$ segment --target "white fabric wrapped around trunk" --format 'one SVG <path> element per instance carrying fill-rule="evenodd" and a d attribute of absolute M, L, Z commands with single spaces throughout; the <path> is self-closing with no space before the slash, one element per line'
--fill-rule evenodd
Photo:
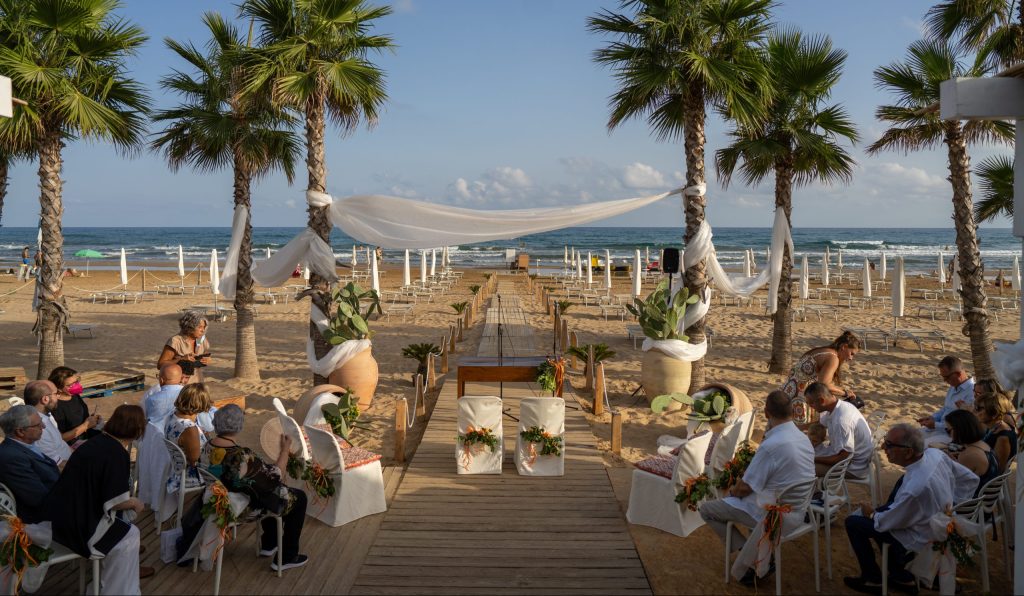
<path fill-rule="evenodd" d="M 232 233 L 225 262 L 223 274 L 220 279 L 220 293 L 228 299 L 234 299 L 237 287 L 237 270 L 241 243 L 244 236 L 244 230 L 249 218 L 249 210 L 243 205 L 236 205 L 233 216 Z"/>
<path fill-rule="evenodd" d="M 698 344 L 692 344 L 682 340 L 675 339 L 661 340 L 657 340 L 650 338 L 645 338 L 642 347 L 642 351 L 646 352 L 652 349 L 657 349 L 668 356 L 681 361 L 695 361 L 704 357 L 707 351 L 707 342 L 704 341 Z"/>
<path fill-rule="evenodd" d="M 316 359 L 313 341 L 307 337 L 306 344 L 307 358 L 311 369 L 314 373 L 326 377 L 332 372 L 341 367 L 352 358 L 373 345 L 369 339 L 355 340 L 348 340 L 332 348 L 323 358 Z M 311 303 L 311 311 L 310 318 L 321 333 L 328 327 L 329 318 L 315 305 Z"/>

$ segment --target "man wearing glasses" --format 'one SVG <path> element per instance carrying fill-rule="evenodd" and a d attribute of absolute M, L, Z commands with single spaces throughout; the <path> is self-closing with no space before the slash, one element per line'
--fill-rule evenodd
<path fill-rule="evenodd" d="M 911 554 L 930 547 L 931 537 L 929 522 L 933 516 L 972 496 L 978 482 L 976 475 L 937 449 L 926 449 L 922 430 L 910 424 L 895 424 L 887 433 L 883 445 L 887 458 L 890 462 L 905 469 L 905 473 L 896 483 L 885 504 L 876 509 L 867 503 L 859 504 L 861 514 L 847 516 L 845 523 L 849 540 L 861 568 L 861 575 L 857 577 L 844 577 L 844 583 L 850 588 L 863 593 L 880 593 L 882 579 L 872 542 L 889 544 L 889 584 L 893 589 L 916 593 L 915 577 L 904 568 Z"/>
<path fill-rule="evenodd" d="M 25 386 L 23 395 L 26 405 L 34 407 L 41 417 L 43 424 L 41 438 L 34 444 L 42 453 L 57 463 L 61 469 L 70 457 L 72 452 L 71 448 L 62 438 L 57 423 L 52 414 L 57 408 L 59 402 L 57 388 L 53 383 L 47 380 L 39 380 L 30 382 Z"/>
<path fill-rule="evenodd" d="M 974 390 L 975 380 L 967 374 L 961 360 L 955 356 L 947 356 L 938 362 L 939 376 L 949 385 L 943 407 L 932 415 L 924 417 L 918 420 L 921 425 L 931 430 L 935 429 L 937 424 L 941 426 L 946 415 L 956 409 L 963 408 L 972 409 L 974 400 Z"/>
<path fill-rule="evenodd" d="M 40 520 L 43 512 L 41 505 L 60 475 L 57 464 L 41 452 L 35 444 L 43 434 L 43 421 L 36 409 L 27 405 L 19 405 L 11 408 L 0 417 L 0 428 L 4 433 L 5 439 L 0 445 L 0 481 L 12 492 L 16 502 L 18 516 L 27 523 L 34 523 Z"/>

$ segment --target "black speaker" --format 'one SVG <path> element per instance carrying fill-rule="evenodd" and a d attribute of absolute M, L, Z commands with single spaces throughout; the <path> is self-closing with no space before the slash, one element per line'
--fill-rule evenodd
<path fill-rule="evenodd" d="M 672 274 L 679 273 L 680 269 L 680 250 L 677 248 L 665 248 L 663 251 L 661 265 L 661 269 L 663 273 Z"/>

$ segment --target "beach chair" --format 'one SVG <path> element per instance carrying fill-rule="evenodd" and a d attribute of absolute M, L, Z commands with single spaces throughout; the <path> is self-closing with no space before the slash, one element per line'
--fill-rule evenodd
<path fill-rule="evenodd" d="M 566 445 L 564 439 L 565 401 L 556 397 L 532 397 L 522 399 L 520 405 L 520 417 L 516 442 L 515 461 L 518 473 L 525 476 L 563 476 Z M 559 455 L 540 455 L 541 446 L 523 440 L 521 433 L 532 427 L 537 427 L 553 436 L 563 438 Z"/>
<path fill-rule="evenodd" d="M 831 580 L 833 576 L 832 569 L 831 524 L 838 515 L 840 507 L 844 505 L 849 509 L 850 499 L 846 485 L 846 473 L 853 458 L 853 454 L 833 465 L 820 480 L 821 500 L 812 500 L 810 507 L 819 517 L 824 530 L 827 576 Z"/>
<path fill-rule="evenodd" d="M 458 400 L 457 421 L 458 433 L 461 437 L 472 430 L 489 429 L 497 438 L 497 447 L 493 449 L 487 446 L 467 444 L 456 438 L 455 453 L 458 474 L 501 474 L 504 452 L 503 422 L 502 400 L 495 396 L 464 396 Z"/>
<path fill-rule="evenodd" d="M 197 486 L 189 488 L 186 483 L 189 466 L 182 450 L 175 442 L 164 439 L 164 445 L 169 456 L 170 464 L 169 470 L 171 474 L 179 473 L 179 488 L 175 504 L 176 518 L 175 528 L 182 528 L 182 521 L 186 496 L 191 493 L 200 492 L 204 490 L 205 486 L 201 484 Z M 162 508 L 161 510 L 164 519 L 169 519 L 169 513 Z"/>
<path fill-rule="evenodd" d="M 954 513 L 976 524 L 979 530 L 975 540 L 980 548 L 981 559 L 980 564 L 982 579 L 982 593 L 990 593 L 990 584 L 988 558 L 988 534 L 991 529 L 994 538 L 998 535 L 996 528 L 1001 524 L 1003 553 L 1007 578 L 1011 577 L 1010 563 L 1013 559 L 1010 553 L 1010 537 L 1013 531 L 1008 514 L 1004 506 L 1003 498 L 1004 488 L 1010 479 L 1010 472 L 1005 472 L 987 482 L 980 490 L 977 497 L 961 503 L 954 509 Z"/>
<path fill-rule="evenodd" d="M 383 314 L 389 323 L 392 315 L 401 315 L 403 324 L 406 320 L 407 316 L 413 313 L 414 304 L 410 303 L 392 303 L 382 308 Z"/>
<path fill-rule="evenodd" d="M 938 340 L 940 343 L 940 350 L 945 351 L 944 342 L 948 338 L 942 331 L 935 329 L 896 329 L 892 335 L 894 348 L 899 339 L 908 339 L 914 342 L 918 347 L 920 352 L 923 353 L 923 344 L 924 340 L 929 339 Z"/>
<path fill-rule="evenodd" d="M 385 489 L 379 455 L 357 447 L 343 449 L 339 446 L 338 439 L 334 434 L 318 426 L 306 425 L 304 429 L 308 437 L 312 453 L 312 460 L 327 472 L 335 488 L 335 494 L 327 499 L 317 497 L 308 507 L 308 514 L 332 527 L 338 527 L 363 517 L 386 511 Z"/>
<path fill-rule="evenodd" d="M 888 351 L 889 347 L 889 341 L 894 338 L 892 334 L 884 330 L 877 328 L 843 327 L 843 331 L 849 331 L 860 337 L 863 341 L 863 347 L 864 351 L 868 351 L 868 339 L 880 340 L 884 342 L 885 350 Z"/>
<path fill-rule="evenodd" d="M 52 541 L 48 547 L 53 550 L 44 565 L 48 568 L 61 563 L 79 560 L 79 579 L 78 592 L 86 594 L 86 559 L 65 546 Z M 6 485 L 0 483 L 0 514 L 17 517 L 16 501 L 13 495 Z M 101 556 L 88 559 L 91 563 L 93 580 L 91 593 L 96 596 L 100 594 L 100 564 Z M 10 574 L 10 568 L 4 569 Z"/>
<path fill-rule="evenodd" d="M 687 439 L 679 448 L 678 456 L 655 456 L 637 463 L 633 471 L 630 495 L 626 518 L 632 524 L 649 526 L 684 538 L 705 523 L 697 511 L 690 511 L 686 506 L 675 502 L 675 496 L 688 479 L 702 474 L 705 470 L 705 458 L 712 436 L 712 432 L 706 432 Z"/>
<path fill-rule="evenodd" d="M 100 325 L 90 323 L 82 323 L 78 324 L 68 324 L 68 332 L 71 337 L 78 338 L 80 334 L 88 333 L 88 338 L 94 338 L 93 330 Z"/>

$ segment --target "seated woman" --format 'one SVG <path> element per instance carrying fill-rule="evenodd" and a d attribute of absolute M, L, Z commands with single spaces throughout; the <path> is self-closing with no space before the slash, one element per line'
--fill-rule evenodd
<path fill-rule="evenodd" d="M 187 383 L 193 383 L 202 381 L 202 376 L 201 368 L 194 366 L 197 362 L 202 366 L 208 366 L 211 358 L 207 355 L 210 351 L 210 344 L 206 337 L 208 322 L 206 318 L 194 311 L 187 311 L 179 318 L 179 333 L 168 339 L 158 360 L 157 368 L 162 369 L 165 365 L 173 363 L 180 364 L 188 377 Z"/>
<path fill-rule="evenodd" d="M 130 461 L 129 450 L 132 442 L 143 436 L 147 421 L 142 408 L 134 405 L 121 405 L 115 410 L 102 433 L 85 443 L 72 454 L 62 474 L 45 501 L 47 516 L 52 523 L 54 539 L 83 557 L 102 556 L 101 577 L 101 592 L 105 594 L 140 594 L 139 578 L 153 574 L 152 568 L 139 568 L 140 534 L 138 528 L 130 523 L 132 517 L 144 511 L 142 502 L 130 496 Z"/>
<path fill-rule="evenodd" d="M 269 513 L 283 516 L 283 569 L 303 566 L 308 560 L 307 556 L 299 553 L 299 544 L 307 503 L 305 492 L 287 487 L 282 481 L 283 471 L 287 466 L 292 440 L 285 434 L 281 435 L 279 456 L 274 464 L 265 463 L 252 449 L 237 445 L 236 438 L 243 428 L 244 416 L 242 409 L 232 404 L 219 409 L 214 416 L 215 435 L 202 450 L 201 465 L 221 480 L 230 491 L 243 493 L 250 497 L 250 503 L 242 518 L 254 519 Z M 265 556 L 275 555 L 277 546 L 276 525 L 272 517 L 262 520 L 263 529 L 260 555 Z M 276 557 L 270 566 L 277 571 Z"/>
<path fill-rule="evenodd" d="M 102 419 L 99 415 L 89 415 L 88 407 L 81 396 L 83 389 L 77 371 L 65 366 L 59 366 L 52 370 L 48 379 L 58 389 L 58 402 L 57 407 L 52 414 L 61 433 L 61 438 L 68 443 L 72 444 L 80 440 L 86 440 L 100 434 L 96 427 Z"/>
<path fill-rule="evenodd" d="M 181 449 L 185 457 L 187 469 L 185 489 L 202 486 L 203 483 L 195 467 L 200 457 L 202 449 L 206 444 L 207 438 L 197 422 L 197 416 L 209 410 L 212 404 L 209 392 L 203 382 L 183 387 L 175 401 L 175 410 L 165 423 L 164 434 L 166 439 L 176 443 Z M 177 467 L 167 480 L 167 493 L 176 493 L 180 487 L 180 467 Z"/>
<path fill-rule="evenodd" d="M 1015 427 L 1015 409 L 1013 405 L 1012 393 L 1004 390 L 997 381 L 989 379 L 984 379 L 980 380 L 976 380 L 974 387 L 974 396 L 975 400 L 983 396 L 990 395 L 995 396 L 1004 409 L 1005 414 L 1003 414 L 1002 419 L 1008 426 Z M 967 405 L 962 407 L 970 409 Z"/>
<path fill-rule="evenodd" d="M 1017 434 L 1014 428 L 1006 422 L 1005 418 L 1008 414 L 1012 416 L 1012 405 L 1007 399 L 996 394 L 985 394 L 975 398 L 974 406 L 977 417 L 986 430 L 983 440 L 994 452 L 1000 473 L 1005 472 L 1010 458 L 1017 454 Z"/>
<path fill-rule="evenodd" d="M 947 415 L 944 419 L 947 433 L 954 443 L 962 447 L 960 452 L 951 452 L 950 456 L 969 469 L 979 477 L 978 491 L 990 480 L 999 474 L 999 467 L 994 454 L 990 447 L 982 440 L 985 433 L 981 423 L 971 411 L 957 409 Z"/>

